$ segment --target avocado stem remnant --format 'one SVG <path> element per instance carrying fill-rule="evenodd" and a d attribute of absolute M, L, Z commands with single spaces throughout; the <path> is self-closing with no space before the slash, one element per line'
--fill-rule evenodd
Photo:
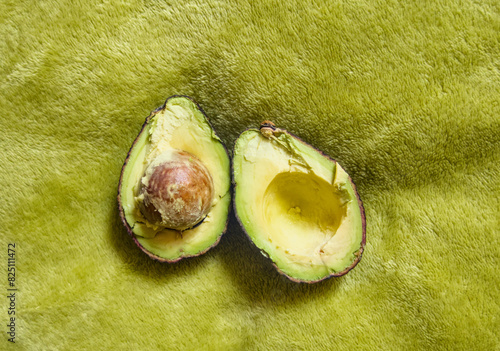
<path fill-rule="evenodd" d="M 268 120 L 266 120 L 262 122 L 260 126 L 260 130 L 263 136 L 269 139 L 276 139 L 275 135 L 279 133 L 282 133 L 281 129 L 277 128 L 276 127 L 274 123 Z"/>

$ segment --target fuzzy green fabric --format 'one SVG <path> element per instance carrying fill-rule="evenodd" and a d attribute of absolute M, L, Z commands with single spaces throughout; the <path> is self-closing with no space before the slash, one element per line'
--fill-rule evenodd
<path fill-rule="evenodd" d="M 35 350 L 500 350 L 500 241 L 500 4 L 497 0 L 387 1 L 280 1 L 276 0 L 108 1 L 17 1 L 5 0 L 0 3 L 0 96 L 1 130 L 0 205 L 1 251 L 0 349 Z M 119 220 L 116 199 L 117 186 L 122 163 L 146 116 L 172 94 L 190 95 L 203 107 L 219 135 L 230 149 L 240 132 L 268 118 L 338 160 L 353 179 L 364 202 L 367 219 L 367 246 L 361 263 L 347 275 L 311 285 L 294 283 L 279 274 L 249 242 L 233 217 L 219 245 L 202 256 L 167 265 L 151 260 L 135 246 Z M 15 345 L 9 343 L 8 250 L 8 243 L 15 243 Z"/>

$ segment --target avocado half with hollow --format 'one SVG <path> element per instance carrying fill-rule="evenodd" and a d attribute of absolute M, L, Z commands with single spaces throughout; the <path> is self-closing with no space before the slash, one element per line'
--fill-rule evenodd
<path fill-rule="evenodd" d="M 121 172 L 118 193 L 119 212 L 126 229 L 140 249 L 153 258 L 165 262 L 175 262 L 185 257 L 200 255 L 217 244 L 226 229 L 230 202 L 230 161 L 225 147 L 215 133 L 201 108 L 191 98 L 184 96 L 174 96 L 167 99 L 164 105 L 150 114 L 133 144 L 127 156 Z"/>
<path fill-rule="evenodd" d="M 247 235 L 266 257 L 270 258 L 278 271 L 294 281 L 313 283 L 332 276 L 340 276 L 346 274 L 360 261 L 366 241 L 364 209 L 355 187 L 349 176 L 337 162 L 283 129 L 276 128 L 270 121 L 264 121 L 261 126 L 260 130 L 250 129 L 243 132 L 235 142 L 233 162 L 234 205 L 236 215 Z"/>

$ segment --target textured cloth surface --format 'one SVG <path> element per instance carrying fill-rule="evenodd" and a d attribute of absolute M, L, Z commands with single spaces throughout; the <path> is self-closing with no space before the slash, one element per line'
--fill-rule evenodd
<path fill-rule="evenodd" d="M 500 8 L 498 0 L 394 1 L 230 1 L 226 0 L 160 1 L 5 1 L 0 4 L 0 144 L 1 154 L 0 181 L 1 275 L 0 349 L 35 350 L 477 350 L 499 350 L 500 310 L 499 276 L 500 118 Z M 346 276 L 311 285 L 293 283 L 280 275 L 247 239 L 233 217 L 219 245 L 202 256 L 170 265 L 152 261 L 133 244 L 119 220 L 116 197 L 119 174 L 128 149 L 148 114 L 172 94 L 190 95 L 201 105 L 229 150 L 240 132 L 268 118 L 339 161 L 353 179 L 364 202 L 367 220 L 367 246 L 361 263 Z M 8 342 L 7 243 L 16 243 L 15 346 Z"/>

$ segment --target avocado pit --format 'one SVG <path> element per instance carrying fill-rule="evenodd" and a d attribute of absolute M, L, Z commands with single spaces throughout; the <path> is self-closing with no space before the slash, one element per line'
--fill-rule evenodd
<path fill-rule="evenodd" d="M 210 210 L 213 202 L 214 188 L 212 177 L 206 166 L 195 156 L 185 151 L 173 149 L 162 153 L 153 160 L 147 167 L 140 183 L 139 194 L 137 198 L 139 210 L 148 222 L 156 226 L 178 230 L 185 230 L 193 227 L 204 219 Z"/>

